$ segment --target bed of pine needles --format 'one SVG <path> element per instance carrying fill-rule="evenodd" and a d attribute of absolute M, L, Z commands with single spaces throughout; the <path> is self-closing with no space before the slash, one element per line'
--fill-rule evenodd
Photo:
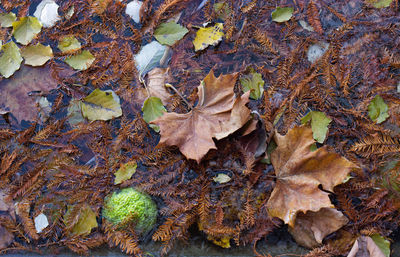
<path fill-rule="evenodd" d="M 58 88 L 48 93 L 53 106 L 50 118 L 43 124 L 39 122 L 22 125 L 2 120 L 0 130 L 0 188 L 7 190 L 14 201 L 18 203 L 18 217 L 0 216 L 0 224 L 15 235 L 16 240 L 3 253 L 17 250 L 36 251 L 50 247 L 66 247 L 80 254 L 89 254 L 91 249 L 107 243 L 111 246 L 118 246 L 128 254 L 142 255 L 139 243 L 146 240 L 137 236 L 133 230 L 116 231 L 103 221 L 89 236 L 71 237 L 62 219 L 67 205 L 88 203 L 100 218 L 104 197 L 117 188 L 112 181 L 119 164 L 134 160 L 138 163 L 137 171 L 131 179 L 123 183 L 120 187 L 135 186 L 152 195 L 157 202 L 160 210 L 157 227 L 151 232 L 150 239 L 163 242 L 162 254 L 167 254 L 177 240 L 190 240 L 190 227 L 201 225 L 202 233 L 216 237 L 230 237 L 236 245 L 251 245 L 258 256 L 257 245 L 281 223 L 268 217 L 266 203 L 273 187 L 272 165 L 253 162 L 254 158 L 248 156 L 235 135 L 218 142 L 218 151 L 211 150 L 200 164 L 185 159 L 176 147 L 158 146 L 159 135 L 150 129 L 142 117 L 141 106 L 134 100 L 135 91 L 141 87 L 133 59 L 143 43 L 152 41 L 152 32 L 158 24 L 183 11 L 180 22 L 191 31 L 173 47 L 173 54 L 169 65 L 175 87 L 194 105 L 196 98 L 196 88 L 212 67 L 216 74 L 237 72 L 243 73 L 249 65 L 261 73 L 266 83 L 263 99 L 250 102 L 250 107 L 259 112 L 269 137 L 275 128 L 282 133 L 300 123 L 300 119 L 310 110 L 322 111 L 332 119 L 326 144 L 361 167 L 350 181 L 337 187 L 333 199 L 335 206 L 351 220 L 348 224 L 325 241 L 324 245 L 311 251 L 307 256 L 334 256 L 346 253 L 357 236 L 375 233 L 390 237 L 400 224 L 400 196 L 393 186 L 400 183 L 398 168 L 382 174 L 380 167 L 398 158 L 400 147 L 400 94 L 396 86 L 400 78 L 400 29 L 399 2 L 394 0 L 389 8 L 379 9 L 369 7 L 364 1 L 306 0 L 268 1 L 260 0 L 246 1 L 228 0 L 222 1 L 232 9 L 224 23 L 225 38 L 219 45 L 195 53 L 192 44 L 197 26 L 207 22 L 217 22 L 219 14 L 213 10 L 213 1 L 209 1 L 201 10 L 196 10 L 201 1 L 189 0 L 145 0 L 142 10 L 142 26 L 136 26 L 125 13 L 126 1 L 60 0 L 61 13 L 75 5 L 75 13 L 70 20 L 62 20 L 55 27 L 41 30 L 38 41 L 56 44 L 63 35 L 75 35 L 97 58 L 88 70 L 71 74 L 65 71 L 69 67 L 55 60 L 50 63 L 52 74 L 59 82 Z M 66 109 L 71 98 L 83 97 L 95 88 L 112 89 L 122 98 L 123 117 L 109 121 L 97 121 L 72 128 L 66 121 Z M 381 125 L 375 124 L 368 118 L 367 105 L 377 93 L 389 104 L 390 119 Z M 272 23 L 270 16 L 276 6 L 294 6 L 294 17 L 286 23 Z M 6 11 L 17 10 L 17 16 L 26 16 L 33 1 L 25 0 L 1 0 Z M 307 59 L 307 50 L 310 45 L 322 41 L 329 43 L 329 48 L 319 60 L 312 64 Z M 48 215 L 50 224 L 39 237 L 35 230 L 33 218 L 44 210 Z M 212 178 L 219 169 L 232 172 L 232 181 L 229 185 L 212 183 Z M 174 95 L 171 111 L 186 113 L 189 109 L 178 95 Z M 301 29 L 300 20 L 306 20 L 315 31 Z M 88 87 L 73 87 L 75 83 Z"/>

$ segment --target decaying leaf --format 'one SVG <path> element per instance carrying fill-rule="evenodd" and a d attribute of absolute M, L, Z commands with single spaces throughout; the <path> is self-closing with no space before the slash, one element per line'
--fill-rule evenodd
<path fill-rule="evenodd" d="M 40 22 L 44 27 L 51 27 L 55 25 L 55 23 L 61 19 L 59 15 L 58 16 L 58 11 L 59 5 L 53 0 L 42 0 L 42 2 L 38 5 L 34 14 L 34 15 Z"/>
<path fill-rule="evenodd" d="M 384 239 L 386 242 L 383 244 L 378 245 L 373 238 L 366 236 L 361 236 L 355 241 L 353 246 L 347 257 L 389 257 L 390 255 L 390 243 L 386 240 Z"/>
<path fill-rule="evenodd" d="M 77 124 L 85 121 L 84 117 L 82 115 L 82 110 L 81 112 L 82 107 L 81 106 L 82 102 L 79 100 L 71 100 L 67 109 L 68 123 L 69 121 L 70 125 L 74 126 Z"/>
<path fill-rule="evenodd" d="M 39 43 L 37 44 L 28 46 L 22 49 L 21 52 L 22 57 L 25 59 L 25 64 L 33 66 L 39 66 L 43 65 L 54 56 L 51 47 L 49 46 L 45 46 Z"/>
<path fill-rule="evenodd" d="M 313 133 L 313 138 L 318 142 L 322 144 L 325 140 L 328 130 L 328 126 L 329 124 L 332 120 L 325 115 L 325 113 L 317 111 L 311 111 L 301 119 L 301 123 L 304 124 L 310 121 L 311 119 L 311 126 Z"/>
<path fill-rule="evenodd" d="M 73 36 L 65 36 L 60 40 L 58 44 L 58 48 L 64 53 L 72 52 L 80 49 L 81 47 L 81 43 Z"/>
<path fill-rule="evenodd" d="M 136 23 L 140 23 L 140 9 L 143 3 L 142 1 L 134 0 L 130 2 L 126 5 L 126 8 L 125 13 L 131 17 L 134 21 Z"/>
<path fill-rule="evenodd" d="M 134 173 L 136 172 L 137 164 L 135 161 L 131 161 L 122 165 L 121 166 L 118 171 L 114 173 L 115 177 L 114 184 L 116 185 L 121 183 L 131 178 Z"/>
<path fill-rule="evenodd" d="M 22 17 L 19 21 L 15 21 L 12 23 L 13 31 L 13 35 L 17 42 L 22 44 L 25 45 L 29 44 L 34 37 L 41 31 L 42 26 L 36 17 L 33 17 L 30 16 L 26 17 Z"/>
<path fill-rule="evenodd" d="M 35 217 L 34 221 L 35 227 L 37 233 L 41 233 L 45 227 L 46 228 L 49 225 L 48 220 L 45 214 L 41 213 L 39 215 Z"/>
<path fill-rule="evenodd" d="M 169 72 L 169 68 L 153 68 L 147 75 L 147 88 L 151 96 L 157 97 L 161 99 L 162 103 L 162 104 L 166 106 L 170 99 L 170 94 L 167 90 L 165 86 L 166 82 L 170 81 L 171 80 L 171 76 Z"/>
<path fill-rule="evenodd" d="M 68 227 L 71 234 L 76 235 L 89 235 L 92 229 L 98 226 L 97 220 L 96 219 L 96 215 L 88 204 L 82 205 L 75 205 L 73 206 L 69 205 L 67 211 L 64 216 L 64 224 Z M 74 208 L 81 208 L 77 211 L 75 211 Z M 76 216 L 72 217 L 71 214 L 76 214 Z"/>
<path fill-rule="evenodd" d="M 13 41 L 9 42 L 9 43 L 2 45 L 0 54 L 0 72 L 3 77 L 8 78 L 14 74 L 14 72 L 18 70 L 23 59 L 22 59 L 19 48 L 17 46 Z"/>
<path fill-rule="evenodd" d="M 225 183 L 229 182 L 231 179 L 232 178 L 227 175 L 223 173 L 220 173 L 215 177 L 213 179 L 214 182 L 222 184 Z"/>
<path fill-rule="evenodd" d="M 232 12 L 232 10 L 229 4 L 226 2 L 220 1 L 222 2 L 215 3 L 213 7 L 214 8 L 214 12 L 218 14 L 218 16 L 217 17 L 222 20 L 226 20 L 226 19 Z"/>
<path fill-rule="evenodd" d="M 163 105 L 160 98 L 155 97 L 150 97 L 145 100 L 142 108 L 143 114 L 143 119 L 148 123 L 160 117 L 167 111 Z M 160 128 L 156 125 L 154 124 L 150 124 L 150 127 L 155 130 L 153 131 L 159 132 Z"/>
<path fill-rule="evenodd" d="M 346 179 L 348 174 L 355 165 L 351 162 L 335 153 L 328 151 L 326 146 L 320 148 L 315 151 L 311 152 L 310 148 L 314 141 L 311 128 L 302 126 L 293 128 L 284 136 L 275 133 L 275 140 L 277 147 L 271 155 L 271 161 L 275 170 L 276 178 L 276 184 L 274 189 L 267 204 L 268 211 L 271 217 L 277 217 L 281 219 L 290 226 L 294 228 L 296 216 L 301 210 L 304 213 L 308 211 L 316 212 L 323 208 L 333 208 L 328 193 L 319 189 L 320 184 L 324 190 L 332 191 L 335 186 L 342 183 Z"/>
<path fill-rule="evenodd" d="M 88 69 L 95 59 L 95 57 L 87 50 L 85 50 L 80 53 L 66 58 L 65 61 L 65 62 L 73 68 L 77 70 L 84 70 Z"/>
<path fill-rule="evenodd" d="M 154 33 L 154 37 L 162 44 L 171 46 L 181 39 L 189 32 L 187 31 L 189 30 L 173 21 L 169 22 L 160 24 L 157 28 Z"/>
<path fill-rule="evenodd" d="M 224 36 L 223 27 L 223 23 L 216 23 L 215 25 L 211 27 L 201 28 L 197 31 L 196 36 L 193 42 L 194 48 L 195 46 L 195 51 L 199 51 L 204 49 L 210 45 L 217 45 L 221 40 L 222 42 L 222 37 Z"/>
<path fill-rule="evenodd" d="M 339 211 L 333 208 L 322 208 L 316 212 L 308 211 L 305 213 L 298 213 L 296 218 L 294 227 L 289 227 L 289 231 L 298 244 L 310 248 L 314 248 L 321 244 L 324 237 L 336 231 L 346 224 L 348 223 L 348 219 Z"/>
<path fill-rule="evenodd" d="M 261 74 L 257 73 L 253 69 L 249 74 L 245 75 L 240 78 L 240 82 L 243 88 L 243 92 L 251 91 L 250 96 L 250 98 L 256 100 L 261 98 L 263 94 L 264 90 L 264 81 L 262 78 Z"/>
<path fill-rule="evenodd" d="M 99 89 L 95 89 L 94 91 L 82 100 L 81 106 L 82 116 L 86 118 L 91 121 L 98 120 L 109 120 L 116 117 L 120 117 L 122 115 L 122 111 L 119 97 L 111 90 L 103 91 Z"/>
<path fill-rule="evenodd" d="M 189 159 L 193 159 L 199 162 L 206 153 L 211 149 L 217 149 L 212 138 L 220 139 L 225 137 L 232 133 L 244 125 L 250 118 L 250 110 L 245 106 L 249 99 L 249 91 L 240 97 L 236 98 L 233 89 L 237 78 L 237 74 L 220 75 L 217 79 L 211 70 L 198 87 L 198 94 L 199 98 L 198 105 L 189 112 L 185 114 L 171 113 L 166 113 L 161 117 L 152 122 L 160 127 L 161 135 L 160 143 L 164 143 L 178 146 L 181 152 Z"/>
<path fill-rule="evenodd" d="M 294 9 L 291 7 L 286 7 L 280 8 L 282 7 L 278 7 L 272 12 L 271 16 L 273 21 L 278 22 L 283 22 L 287 21 L 291 19 L 292 15 Z"/>
<path fill-rule="evenodd" d="M 388 106 L 384 101 L 382 97 L 378 95 L 376 95 L 373 100 L 372 100 L 368 106 L 368 112 L 370 119 L 379 124 L 386 120 L 389 116 L 388 111 Z"/>
<path fill-rule="evenodd" d="M 12 27 L 12 23 L 16 20 L 16 15 L 12 12 L 8 13 L 1 13 L 0 16 L 0 23 L 1 27 Z"/>
<path fill-rule="evenodd" d="M 36 100 L 37 96 L 28 94 L 31 92 L 47 92 L 57 87 L 58 83 L 52 76 L 51 73 L 50 68 L 45 66 L 34 68 L 23 65 L 20 71 L 18 72 L 12 77 L 6 80 L 2 80 L 0 83 L 0 104 L 5 105 L 10 111 L 19 121 L 26 120 L 31 121 L 36 119 L 39 110 L 36 107 Z"/>

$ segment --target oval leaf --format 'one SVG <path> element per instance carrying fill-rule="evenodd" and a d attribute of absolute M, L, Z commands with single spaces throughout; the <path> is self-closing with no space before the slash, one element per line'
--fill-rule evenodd
<path fill-rule="evenodd" d="M 12 23 L 13 31 L 13 35 L 17 42 L 22 44 L 25 45 L 29 44 L 34 37 L 41 31 L 42 26 L 36 17 L 27 16 L 29 17 L 24 17 L 19 20 Z"/>
<path fill-rule="evenodd" d="M 0 16 L 0 25 L 3 27 L 12 27 L 12 23 L 16 20 L 16 15 L 14 13 L 10 12 L 11 13 L 1 13 Z"/>
<path fill-rule="evenodd" d="M 384 101 L 381 96 L 377 95 L 373 99 L 368 106 L 368 112 L 369 116 L 371 119 L 372 120 L 378 124 L 383 122 L 384 121 L 389 117 L 388 110 L 388 106 Z"/>
<path fill-rule="evenodd" d="M 115 177 L 114 184 L 116 185 L 121 183 L 131 178 L 134 173 L 136 172 L 137 164 L 135 161 L 131 161 L 122 165 L 118 171 L 114 173 Z"/>
<path fill-rule="evenodd" d="M 12 41 L 1 47 L 0 64 L 0 72 L 5 78 L 9 78 L 10 76 L 14 74 L 14 72 L 20 68 L 20 65 L 23 59 L 22 59 L 19 48 L 18 49 L 17 45 Z"/>
<path fill-rule="evenodd" d="M 162 44 L 171 46 L 181 39 L 189 32 L 187 31 L 189 30 L 173 21 L 169 22 L 160 24 L 157 28 L 154 33 L 154 37 Z"/>
<path fill-rule="evenodd" d="M 167 48 L 166 46 L 162 45 L 156 41 L 152 41 L 152 42 L 144 46 L 136 56 L 134 57 L 137 68 L 139 72 L 140 76 L 143 76 L 148 72 L 154 68 L 160 65 L 161 60 L 164 55 Z"/>
<path fill-rule="evenodd" d="M 53 57 L 53 53 L 51 47 L 49 46 L 45 46 L 39 43 L 35 45 L 31 45 L 21 50 L 22 57 L 25 59 L 25 64 L 33 66 L 40 66 L 44 64 Z"/>
<path fill-rule="evenodd" d="M 196 36 L 193 42 L 194 48 L 195 46 L 195 51 L 199 51 L 204 49 L 210 45 L 217 45 L 221 40 L 222 42 L 222 37 L 224 36 L 223 27 L 223 23 L 216 23 L 214 26 L 205 28 L 201 28 L 197 31 Z"/>
<path fill-rule="evenodd" d="M 88 204 L 85 203 L 83 206 L 76 206 L 78 205 L 73 206 L 69 205 L 67 211 L 64 216 L 64 222 L 72 235 L 89 235 L 92 229 L 98 226 L 97 220 L 96 219 L 96 215 Z M 74 210 L 76 208 L 81 208 L 78 211 Z M 74 214 L 77 216 L 73 217 L 70 215 Z"/>
<path fill-rule="evenodd" d="M 87 50 L 85 50 L 80 53 L 66 58 L 65 61 L 65 62 L 73 68 L 77 70 L 84 70 L 88 69 L 95 59 L 95 57 Z"/>
<path fill-rule="evenodd" d="M 161 99 L 157 97 L 150 97 L 145 100 L 142 108 L 143 114 L 143 119 L 148 123 L 154 120 L 163 115 L 163 113 L 167 111 L 163 105 Z M 157 132 L 159 132 L 159 128 L 157 125 L 151 124 L 150 123 L 150 127 L 154 129 Z"/>
<path fill-rule="evenodd" d="M 120 104 L 120 100 L 118 96 L 111 90 L 103 91 L 99 89 L 95 89 L 92 93 L 83 99 L 81 106 L 82 116 L 86 118 L 91 121 L 98 120 L 109 120 L 115 117 L 118 117 L 122 115 L 122 110 Z"/>
<path fill-rule="evenodd" d="M 272 12 L 271 16 L 273 21 L 280 23 L 280 22 L 284 22 L 290 20 L 291 17 L 294 9 L 292 7 L 288 7 L 280 8 L 282 7 L 278 7 Z"/>
<path fill-rule="evenodd" d="M 34 14 L 35 18 L 36 16 L 42 25 L 43 24 L 44 27 L 51 27 L 55 25 L 55 23 L 61 19 L 59 15 L 58 16 L 58 11 L 59 5 L 52 0 L 42 0 L 42 2 L 38 5 Z"/>
<path fill-rule="evenodd" d="M 222 184 L 225 183 L 229 182 L 231 179 L 232 178 L 227 175 L 223 173 L 220 173 L 215 177 L 213 179 L 214 182 Z"/>

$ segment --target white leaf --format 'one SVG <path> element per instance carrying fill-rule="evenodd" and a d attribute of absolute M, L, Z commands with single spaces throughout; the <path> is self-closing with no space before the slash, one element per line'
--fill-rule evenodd
<path fill-rule="evenodd" d="M 156 41 L 152 41 L 152 42 L 144 46 L 136 56 L 134 57 L 138 71 L 141 76 L 144 76 L 147 72 L 160 65 L 160 63 L 167 49 L 167 47 L 163 45 L 162 45 Z"/>
<path fill-rule="evenodd" d="M 59 5 L 57 4 L 52 0 L 42 0 L 42 2 L 38 5 L 34 14 L 34 15 L 41 23 L 44 27 L 50 27 L 54 26 L 57 21 L 60 20 L 60 16 L 58 14 L 58 9 Z"/>
<path fill-rule="evenodd" d="M 231 179 L 232 178 L 227 175 L 223 173 L 219 173 L 216 177 L 213 178 L 214 182 L 220 183 L 221 184 L 229 182 Z"/>
<path fill-rule="evenodd" d="M 35 227 L 37 233 L 43 232 L 41 231 L 49 225 L 46 215 L 45 215 L 42 213 L 41 213 L 34 219 Z"/>
<path fill-rule="evenodd" d="M 325 53 L 329 46 L 329 44 L 325 42 L 320 42 L 310 46 L 307 52 L 307 57 L 310 62 L 313 63 L 317 60 Z"/>
<path fill-rule="evenodd" d="M 142 1 L 135 0 L 127 4 L 125 13 L 131 17 L 134 21 L 136 23 L 140 23 L 140 9 L 142 5 Z"/>

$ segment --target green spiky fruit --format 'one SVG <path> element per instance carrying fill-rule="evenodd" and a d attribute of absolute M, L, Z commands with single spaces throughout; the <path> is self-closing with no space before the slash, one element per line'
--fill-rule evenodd
<path fill-rule="evenodd" d="M 139 234 L 144 234 L 151 230 L 155 226 L 158 211 L 156 205 L 149 195 L 132 188 L 125 188 L 118 192 L 114 192 L 106 197 L 102 214 L 108 221 L 116 225 L 121 224 L 126 224 L 132 221 L 135 225 L 135 231 Z"/>

